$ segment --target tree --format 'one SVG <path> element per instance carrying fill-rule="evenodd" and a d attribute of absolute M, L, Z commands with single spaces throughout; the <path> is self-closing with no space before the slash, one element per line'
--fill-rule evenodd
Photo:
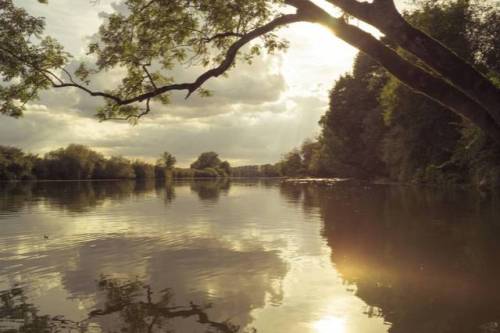
<path fill-rule="evenodd" d="M 196 161 L 191 164 L 191 168 L 200 170 L 210 168 L 217 168 L 221 165 L 222 161 L 219 158 L 217 153 L 213 152 L 205 152 L 200 155 Z"/>
<path fill-rule="evenodd" d="M 304 167 L 301 155 L 299 149 L 294 149 L 286 154 L 279 163 L 282 175 L 286 176 L 295 177 L 305 175 L 306 171 Z"/>
<path fill-rule="evenodd" d="M 371 178 L 383 176 L 385 166 L 380 157 L 381 147 L 381 142 L 385 129 L 381 108 L 378 101 L 381 90 L 387 80 L 387 73 L 376 63 L 364 54 L 359 54 L 356 59 L 352 74 L 343 75 L 335 84 L 330 94 L 330 102 L 328 110 L 321 120 L 322 132 L 320 139 L 321 147 L 320 165 L 328 165 L 326 173 L 340 177 Z"/>
<path fill-rule="evenodd" d="M 249 60 L 264 50 L 274 52 L 286 48 L 286 41 L 280 40 L 274 32 L 281 27 L 298 22 L 309 22 L 322 25 L 332 30 L 338 37 L 357 48 L 383 66 L 402 83 L 432 99 L 444 107 L 470 120 L 500 144 L 500 90 L 495 84 L 495 77 L 477 68 L 423 31 L 416 28 L 397 10 L 393 0 L 374 0 L 370 2 L 360 2 L 356 0 L 326 0 L 346 13 L 337 18 L 310 0 L 235 0 L 227 1 L 195 0 L 186 1 L 124 0 L 127 11 L 110 15 L 100 30 L 98 41 L 90 44 L 88 50 L 97 60 L 94 66 L 83 64 L 72 74 L 66 68 L 69 56 L 55 40 L 42 36 L 44 24 L 43 19 L 33 17 L 15 6 L 11 0 L 0 0 L 0 75 L 11 84 L 0 87 L 1 113 L 20 117 L 26 103 L 36 98 L 42 89 L 74 87 L 105 99 L 106 105 L 96 113 L 100 119 L 125 119 L 134 121 L 149 113 L 154 103 L 168 103 L 168 93 L 177 90 L 186 91 L 188 97 L 196 91 L 204 95 L 209 95 L 202 87 L 207 80 L 225 74 L 234 64 L 242 48 L 246 51 L 240 58 Z M 126 75 L 119 86 L 109 91 L 93 91 L 90 83 L 91 75 L 117 67 L 125 69 Z M 188 58 L 190 63 L 212 67 L 191 82 L 176 83 L 171 71 L 175 66 L 185 63 Z M 349 15 L 376 28 L 384 34 L 384 38 L 378 39 L 347 19 Z"/>
<path fill-rule="evenodd" d="M 32 178 L 32 170 L 34 162 L 34 157 L 27 155 L 18 148 L 10 147 L 0 146 L 0 180 L 16 180 L 27 179 Z"/>
<path fill-rule="evenodd" d="M 103 164 L 105 159 L 102 155 L 82 145 L 72 144 L 65 148 L 61 148 L 46 154 L 45 158 L 48 178 L 53 179 L 70 179 L 77 180 L 94 178 L 94 173 L 98 164 Z"/>
<path fill-rule="evenodd" d="M 171 154 L 168 152 L 164 152 L 162 155 L 161 159 L 160 159 L 158 164 L 162 165 L 168 170 L 169 170 L 173 169 L 176 163 L 177 162 L 175 157 Z"/>
<path fill-rule="evenodd" d="M 224 176 L 228 176 L 231 175 L 231 167 L 229 162 L 228 161 L 224 161 L 220 163 L 219 168 L 224 174 Z"/>
<path fill-rule="evenodd" d="M 137 160 L 132 165 L 136 179 L 148 179 L 155 178 L 155 169 L 153 165 Z"/>
<path fill-rule="evenodd" d="M 111 179 L 130 179 L 135 178 L 134 170 L 130 161 L 120 156 L 115 156 L 107 160 L 105 166 L 104 172 L 106 176 L 106 178 Z"/>

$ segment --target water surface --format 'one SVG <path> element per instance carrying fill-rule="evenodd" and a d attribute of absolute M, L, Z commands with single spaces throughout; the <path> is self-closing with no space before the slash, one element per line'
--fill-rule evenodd
<path fill-rule="evenodd" d="M 285 183 L 277 181 L 221 181 L 173 182 L 64 182 L 0 184 L 0 331 L 47 332 L 210 332 L 372 333 L 395 332 L 500 332 L 500 212 L 496 197 L 458 191 L 440 191 L 407 187 L 344 184 L 326 185 Z"/>

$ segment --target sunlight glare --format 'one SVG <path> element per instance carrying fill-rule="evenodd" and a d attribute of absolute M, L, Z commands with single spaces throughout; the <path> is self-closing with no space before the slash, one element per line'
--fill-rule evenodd
<path fill-rule="evenodd" d="M 317 321 L 314 325 L 314 326 L 316 333 L 347 333 L 346 322 L 346 320 L 342 318 L 334 317 L 327 317 Z"/>

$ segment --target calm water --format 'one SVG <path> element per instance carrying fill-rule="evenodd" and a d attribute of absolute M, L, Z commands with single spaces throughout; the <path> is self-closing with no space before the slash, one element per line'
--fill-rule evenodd
<path fill-rule="evenodd" d="M 500 312 L 500 207 L 496 198 L 458 192 L 439 192 L 412 188 L 339 184 L 333 186 L 272 182 L 207 181 L 187 183 L 83 182 L 0 184 L 0 331 L 45 332 L 238 332 L 374 333 L 391 332 L 499 332 Z"/>

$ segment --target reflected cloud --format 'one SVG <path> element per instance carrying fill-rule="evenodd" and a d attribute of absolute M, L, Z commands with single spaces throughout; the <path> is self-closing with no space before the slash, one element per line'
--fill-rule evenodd
<path fill-rule="evenodd" d="M 254 320 L 252 312 L 269 304 L 281 305 L 284 295 L 282 282 L 290 268 L 277 250 L 272 249 L 274 242 L 256 237 L 232 237 L 217 230 L 223 226 L 212 225 L 201 216 L 188 214 L 193 202 L 201 203 L 200 210 L 206 202 L 216 202 L 221 195 L 227 196 L 231 187 L 228 180 L 170 183 L 156 182 L 91 182 L 23 183 L 12 184 L 0 190 L 0 201 L 5 220 L 4 233 L 0 241 L 3 250 L 0 254 L 0 287 L 19 284 L 34 301 L 41 314 L 57 312 L 73 320 L 80 321 L 82 312 L 88 313 L 105 304 L 101 294 L 95 289 L 95 280 L 102 275 L 128 280 L 139 279 L 157 291 L 169 288 L 175 292 L 174 303 L 188 305 L 192 302 L 199 304 L 215 303 L 216 307 L 207 309 L 211 321 L 223 323 L 230 318 L 232 323 L 242 328 L 251 327 Z M 192 331 L 201 318 L 197 313 L 192 320 L 173 320 L 181 332 Z M 100 328 L 116 332 L 116 319 L 97 321 Z M 43 213 L 55 214 L 53 219 L 44 219 Z M 228 213 L 224 223 L 231 223 L 232 212 Z M 149 213 L 155 214 L 155 221 L 146 220 Z M 176 199 L 176 208 L 170 204 Z"/>
<path fill-rule="evenodd" d="M 96 291 L 102 299 L 101 307 L 90 312 L 84 320 L 78 321 L 72 320 L 60 315 L 39 315 L 39 309 L 31 303 L 23 288 L 16 288 L 0 292 L 0 332 L 14 333 L 19 332 L 72 332 L 77 331 L 82 333 L 99 332 L 128 332 L 145 333 L 162 332 L 166 329 L 171 333 L 176 332 L 180 324 L 188 321 L 190 325 L 186 327 L 191 331 L 195 330 L 209 333 L 233 333 L 240 332 L 240 327 L 227 320 L 220 322 L 211 320 L 208 311 L 214 306 L 210 305 L 201 306 L 191 302 L 187 305 L 178 305 L 174 303 L 174 292 L 170 289 L 164 289 L 156 292 L 148 285 L 139 280 L 126 280 L 114 279 L 102 276 L 97 282 Z"/>

